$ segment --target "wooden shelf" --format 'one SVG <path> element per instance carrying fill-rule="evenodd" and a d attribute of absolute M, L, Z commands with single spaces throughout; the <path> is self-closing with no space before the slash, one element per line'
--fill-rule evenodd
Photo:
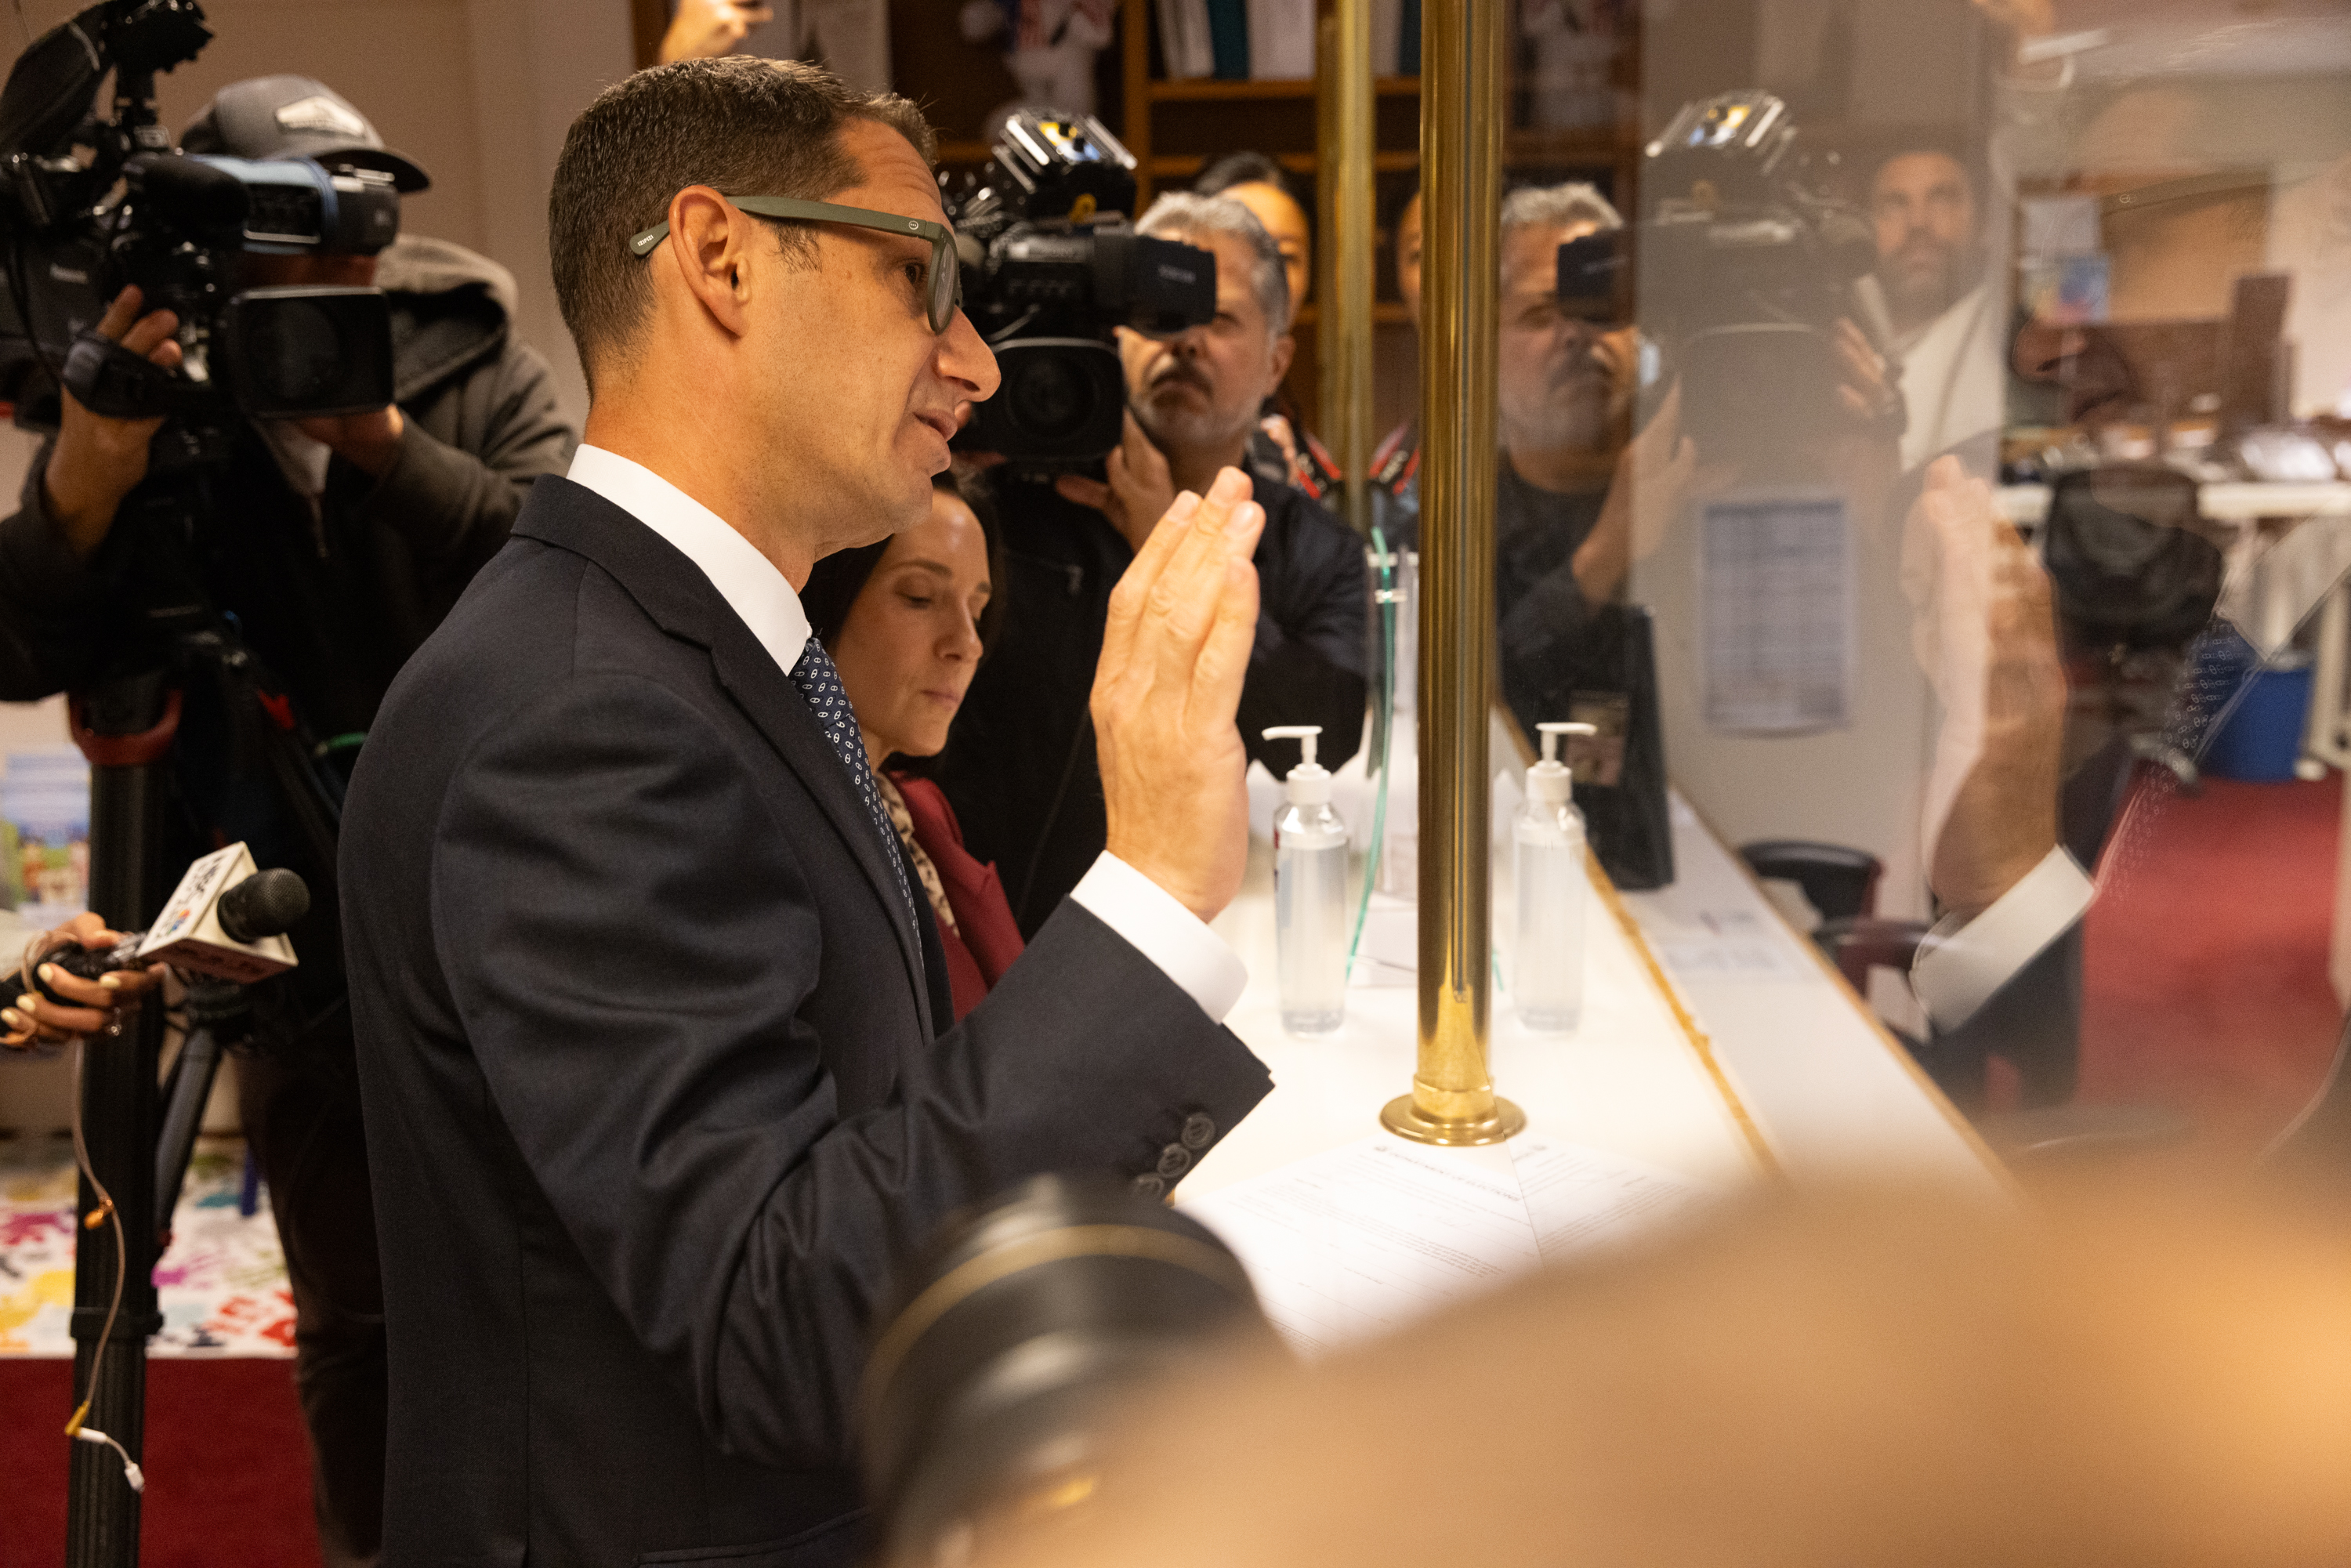
<path fill-rule="evenodd" d="M 1312 99 L 1316 89 L 1314 78 L 1232 79 L 1207 78 L 1178 79 L 1151 78 L 1146 85 L 1146 95 L 1155 101 L 1184 100 Z M 1420 79 L 1416 76 L 1375 78 L 1374 92 L 1383 96 L 1418 95 Z"/>
<path fill-rule="evenodd" d="M 1148 160 L 1147 171 L 1154 179 L 1196 176 L 1209 161 L 1204 154 L 1159 154 Z M 1408 151 L 1376 152 L 1374 161 L 1375 172 L 1384 172 L 1416 170 L 1419 164 L 1419 153 Z M 1318 170 L 1318 156 L 1313 153 L 1281 153 L 1275 160 L 1289 172 L 1311 175 Z"/>

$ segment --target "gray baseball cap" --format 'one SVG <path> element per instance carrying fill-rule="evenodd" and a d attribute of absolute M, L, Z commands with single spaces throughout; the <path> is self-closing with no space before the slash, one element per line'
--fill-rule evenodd
<path fill-rule="evenodd" d="M 390 173 L 399 193 L 414 193 L 429 188 L 430 177 L 410 159 L 386 148 L 372 124 L 347 100 L 314 78 L 283 75 L 246 79 L 223 88 L 182 133 L 182 149 L 189 153 L 213 153 L 249 159 L 310 158 L 328 164 L 345 164 Z"/>

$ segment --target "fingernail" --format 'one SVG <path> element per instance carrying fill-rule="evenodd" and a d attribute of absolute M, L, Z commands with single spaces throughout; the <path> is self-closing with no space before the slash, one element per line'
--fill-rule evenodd
<path fill-rule="evenodd" d="M 1238 538 L 1245 536 L 1261 524 L 1263 517 L 1262 507 L 1254 502 L 1249 502 L 1234 508 L 1229 517 L 1228 525 L 1228 536 Z"/>
<path fill-rule="evenodd" d="M 43 963 L 38 968 L 37 972 L 38 977 L 44 981 L 54 982 L 57 977 L 54 964 Z"/>
<path fill-rule="evenodd" d="M 0 1009 L 0 1022 L 4 1022 L 12 1030 L 25 1027 L 26 1019 L 15 1010 L 16 1009 Z"/>
<path fill-rule="evenodd" d="M 1249 494 L 1250 486 L 1248 477 L 1236 468 L 1227 467 L 1219 472 L 1210 492 L 1210 499 L 1228 504 Z"/>
<path fill-rule="evenodd" d="M 1188 519 L 1202 505 L 1202 497 L 1187 489 L 1179 493 L 1170 507 L 1166 515 L 1168 520 L 1182 521 Z"/>
<path fill-rule="evenodd" d="M 17 1009 L 27 1011 L 33 1010 L 37 1006 L 37 998 L 30 993 L 19 995 L 16 1000 Z"/>
<path fill-rule="evenodd" d="M 120 977 L 117 973 L 110 972 L 101 976 L 97 982 L 99 987 L 110 990 L 118 989 L 121 984 Z"/>

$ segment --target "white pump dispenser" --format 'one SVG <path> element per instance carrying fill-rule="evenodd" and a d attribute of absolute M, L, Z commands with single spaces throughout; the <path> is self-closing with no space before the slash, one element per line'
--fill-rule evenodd
<path fill-rule="evenodd" d="M 1337 1030 L 1343 1018 L 1346 973 L 1346 912 L 1347 830 L 1332 805 L 1332 775 L 1315 759 L 1321 726 L 1275 726 L 1261 732 L 1266 739 L 1295 738 L 1301 743 L 1301 761 L 1287 777 L 1287 800 L 1274 823 L 1277 937 L 1280 1007 L 1283 1026 L 1292 1033 L 1317 1034 Z"/>
<path fill-rule="evenodd" d="M 1572 1031 L 1580 1020 L 1583 971 L 1583 912 L 1587 901 L 1584 823 L 1573 802 L 1573 771 L 1557 755 L 1562 737 L 1597 735 L 1593 724 L 1575 722 L 1540 723 L 1543 758 L 1527 772 L 1527 798 L 1520 809 L 1513 829 L 1517 914 L 1513 998 L 1521 1019 L 1531 1029 L 1553 1032 Z"/>

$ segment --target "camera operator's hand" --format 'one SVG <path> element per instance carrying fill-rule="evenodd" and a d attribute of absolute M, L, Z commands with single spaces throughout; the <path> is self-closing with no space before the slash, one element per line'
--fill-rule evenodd
<path fill-rule="evenodd" d="M 43 476 L 47 508 L 75 554 L 87 559 L 105 538 L 120 504 L 147 475 L 150 442 L 163 418 L 116 419 L 94 414 L 63 388 L 60 429 Z M 174 312 L 163 309 L 141 316 L 141 293 L 135 286 L 123 288 L 95 330 L 166 371 L 179 366 L 183 354 L 175 337 L 179 323 Z"/>
<path fill-rule="evenodd" d="M 95 981 L 82 979 L 43 961 L 36 964 L 36 977 L 52 989 L 81 1005 L 64 1006 L 27 990 L 0 1012 L 0 1048 L 25 1050 L 61 1043 L 71 1036 L 98 1033 L 115 1022 L 118 1008 L 135 1005 L 140 998 L 162 983 L 162 966 L 109 973 Z M 122 942 L 122 935 L 107 928 L 96 915 L 84 914 L 35 940 L 34 952 L 42 955 L 70 945 L 102 952 Z M 19 970 L 12 977 L 23 983 Z"/>
<path fill-rule="evenodd" d="M 1680 432 L 1680 387 L 1677 382 L 1667 392 L 1652 419 L 1620 452 L 1602 511 L 1592 531 L 1572 558 L 1572 569 L 1586 601 L 1596 605 L 1614 599 L 1634 565 L 1652 553 L 1680 507 L 1697 469 L 1697 455 L 1693 442 Z"/>
<path fill-rule="evenodd" d="M 772 7 L 747 0 L 680 0 L 677 10 L 660 43 L 659 63 L 667 64 L 686 59 L 714 57 L 729 54 L 742 40 L 751 26 L 772 20 Z"/>
<path fill-rule="evenodd" d="M 1947 716 L 1935 768 L 1942 786 L 1964 766 L 1931 851 L 1929 884 L 1951 913 L 1969 920 L 1991 905 L 2055 848 L 2066 685 L 2057 643 L 2051 584 L 2036 556 L 1998 510 L 1989 486 L 1948 455 L 1929 465 L 1910 541 L 1919 558 L 1906 563 L 1906 577 L 1931 571 L 1931 591 L 1912 590 L 1923 601 L 1920 647 Z"/>
<path fill-rule="evenodd" d="M 375 478 L 381 479 L 396 462 L 405 420 L 396 404 L 367 413 L 304 419 L 296 422 L 298 428 Z"/>
<path fill-rule="evenodd" d="M 1129 410 L 1124 415 L 1122 444 L 1109 455 L 1106 465 L 1108 483 L 1070 474 L 1056 479 L 1056 491 L 1066 499 L 1102 511 L 1139 557 L 1158 524 L 1177 500 L 1167 462 Z"/>
<path fill-rule="evenodd" d="M 1837 393 L 1841 406 L 1859 422 L 1872 424 L 1890 419 L 1901 395 L 1890 377 L 1887 364 L 1853 321 L 1840 317 L 1832 336 L 1840 374 Z"/>
<path fill-rule="evenodd" d="M 1245 474 L 1226 467 L 1204 500 L 1186 491 L 1158 521 L 1112 595 L 1091 702 L 1107 818 L 1106 848 L 1207 921 L 1223 910 L 1238 888 L 1248 850 L 1245 753 L 1235 717 L 1257 626 L 1258 580 L 1250 560 L 1266 518 Z"/>

